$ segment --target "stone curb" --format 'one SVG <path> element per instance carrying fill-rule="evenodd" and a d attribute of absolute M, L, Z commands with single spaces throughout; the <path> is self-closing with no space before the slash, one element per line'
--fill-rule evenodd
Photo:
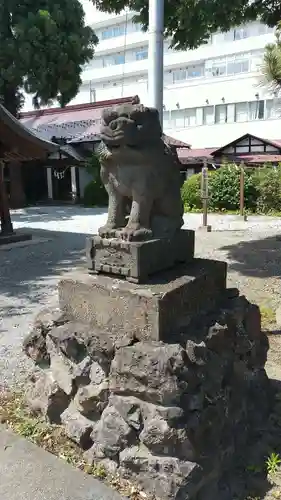
<path fill-rule="evenodd" d="M 120 500 L 123 498 L 116 492 L 92 477 L 75 468 L 27 440 L 20 437 L 8 430 L 0 424 L 0 500 Z"/>

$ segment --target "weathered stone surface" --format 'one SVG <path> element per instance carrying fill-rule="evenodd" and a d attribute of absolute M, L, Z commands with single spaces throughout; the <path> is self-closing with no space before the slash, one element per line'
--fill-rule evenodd
<path fill-rule="evenodd" d="M 50 357 L 50 367 L 53 377 L 61 388 L 66 394 L 70 395 L 76 390 L 76 386 L 80 383 L 86 384 L 90 382 L 90 378 L 91 360 L 89 356 L 86 357 L 78 363 L 73 362 L 63 354 L 63 353 L 53 341 L 51 337 L 47 335 L 46 342 L 47 350 Z"/>
<path fill-rule="evenodd" d="M 170 238 L 153 239 L 146 241 L 138 242 L 126 241 L 116 238 L 109 239 L 96 236 L 87 239 L 87 248 L 86 252 L 89 269 L 97 273 L 107 273 L 125 277 L 130 281 L 137 283 L 145 283 L 149 276 L 164 270 L 169 269 L 180 263 L 189 263 L 194 257 L 194 231 L 188 230 L 179 230 Z"/>
<path fill-rule="evenodd" d="M 172 499 L 187 500 L 193 498 L 204 482 L 204 478 L 202 469 L 198 464 L 187 461 L 181 461 L 177 458 L 171 457 L 159 457 L 151 454 L 144 448 L 136 447 L 132 447 L 124 450 L 120 453 L 120 463 L 122 475 L 136 482 L 145 491 L 162 499 Z"/>
<path fill-rule="evenodd" d="M 76 403 L 81 413 L 86 416 L 100 416 L 105 408 L 108 402 L 109 392 L 109 385 L 107 379 L 99 384 L 94 384 L 92 383 L 85 386 L 79 388 L 75 397 Z"/>
<path fill-rule="evenodd" d="M 110 406 L 113 406 L 118 412 L 127 424 L 131 427 L 137 431 L 140 431 L 142 426 L 142 419 L 143 419 L 141 411 L 141 405 L 142 401 L 134 397 L 122 397 L 114 395 L 109 398 Z"/>
<path fill-rule="evenodd" d="M 155 418 L 146 422 L 142 431 L 139 437 L 140 440 L 153 454 L 158 455 L 175 456 L 181 459 L 194 461 L 195 457 L 195 453 L 192 445 L 186 433 L 185 429 L 177 429 L 169 426 L 167 422 L 160 418 Z"/>
<path fill-rule="evenodd" d="M 281 306 L 279 306 L 276 311 L 275 317 L 276 319 L 276 324 L 279 328 L 281 325 Z"/>
<path fill-rule="evenodd" d="M 110 375 L 110 391 L 116 394 L 134 395 L 149 402 L 170 406 L 179 402 L 182 394 L 187 388 L 187 382 L 183 381 L 186 376 L 186 363 L 187 359 L 185 351 L 178 345 L 161 344 L 154 342 L 149 343 L 141 342 L 129 347 L 122 348 L 117 351 L 112 363 Z M 179 383 L 178 377 L 182 376 L 182 381 Z"/>
<path fill-rule="evenodd" d="M 146 285 L 139 285 L 102 275 L 94 276 L 87 276 L 78 272 L 60 281 L 59 286 L 59 295 L 60 307 L 72 320 L 93 325 L 92 332 L 100 329 L 104 335 L 107 330 L 111 337 L 119 339 L 125 337 L 135 338 L 139 340 L 165 340 L 182 331 L 192 320 L 203 312 L 212 309 L 221 298 L 226 286 L 226 266 L 224 262 L 195 259 L 192 264 L 178 267 L 168 271 L 161 273 L 161 278 L 151 278 Z"/>
<path fill-rule="evenodd" d="M 104 332 L 99 330 L 91 325 L 80 323 L 74 321 L 70 321 L 66 324 L 52 329 L 48 332 L 48 336 L 57 350 L 63 354 L 71 361 L 78 363 L 88 355 L 90 356 L 92 360 L 97 362 L 107 370 L 114 351 L 114 346 L 110 336 Z"/>
<path fill-rule="evenodd" d="M 23 348 L 28 357 L 32 359 L 36 364 L 41 365 L 43 364 L 48 365 L 49 361 L 49 355 L 46 348 L 46 336 L 50 331 L 54 327 L 65 323 L 67 320 L 65 316 L 59 308 L 54 309 L 45 308 L 35 317 L 34 326 L 32 330 L 23 341 Z"/>
<path fill-rule="evenodd" d="M 120 451 L 134 442 L 135 438 L 135 434 L 133 430 L 124 420 L 119 413 L 114 407 L 108 406 L 103 413 L 100 420 L 95 427 L 91 435 L 92 441 L 93 439 L 95 454 L 98 446 L 100 453 L 109 458 L 116 459 Z"/>
<path fill-rule="evenodd" d="M 52 423 L 60 423 L 61 419 L 61 415 L 68 405 L 70 400 L 66 393 L 60 388 L 54 379 L 50 370 L 46 371 L 40 371 L 35 373 L 31 378 L 26 390 L 25 396 L 28 406 L 35 412 L 40 412 L 46 419 Z"/>
<path fill-rule="evenodd" d="M 42 334 L 41 330 L 34 328 L 27 336 L 24 340 L 23 345 L 23 349 L 28 357 L 36 364 L 41 365 L 43 364 L 48 365 L 49 363 L 49 355 L 46 348 L 46 335 Z"/>
<path fill-rule="evenodd" d="M 43 308 L 36 316 L 34 322 L 34 327 L 42 330 L 46 334 L 54 327 L 59 326 L 65 324 L 68 320 L 66 316 L 62 312 L 59 308 L 49 309 L 51 308 Z"/>
<path fill-rule="evenodd" d="M 102 140 L 95 150 L 99 158 L 101 167 L 101 178 L 109 197 L 108 219 L 105 225 L 99 229 L 99 234 L 104 237 L 109 237 L 114 233 L 124 240 L 145 240 L 152 237 L 171 237 L 183 226 L 183 206 L 180 189 L 182 184 L 180 172 L 180 163 L 177 155 L 173 149 L 163 141 L 158 111 L 153 108 L 148 108 L 135 101 L 130 104 L 121 105 L 104 110 L 101 122 L 100 136 Z M 128 201 L 130 205 L 128 221 L 126 220 Z"/>
<path fill-rule="evenodd" d="M 171 407 L 158 405 L 144 401 L 136 397 L 130 396 L 111 395 L 109 399 L 109 404 L 115 407 L 124 420 L 136 431 L 141 431 L 145 422 L 155 419 L 164 419 L 168 425 L 174 426 L 178 426 L 182 421 L 184 414 L 183 409 L 179 406 L 175 406 Z"/>
<path fill-rule="evenodd" d="M 90 381 L 94 384 L 98 385 L 100 384 L 106 379 L 107 375 L 105 371 L 98 362 L 94 361 L 95 362 L 92 362 L 90 370 Z"/>
<path fill-rule="evenodd" d="M 65 431 L 68 437 L 77 443 L 83 449 L 89 449 L 93 443 L 90 436 L 96 423 L 88 419 L 79 412 L 74 402 L 72 402 L 68 408 L 61 414 L 61 422 L 65 427 Z"/>
<path fill-rule="evenodd" d="M 58 327 L 52 326 L 45 336 L 46 351 L 50 358 L 50 368 L 40 375 L 49 379 L 33 385 L 33 393 L 40 392 L 38 408 L 47 416 L 51 411 L 57 421 L 62 417 L 68 435 L 85 449 L 85 459 L 92 464 L 100 464 L 108 471 L 139 484 L 145 491 L 166 500 L 184 500 L 201 498 L 202 486 L 202 500 L 209 500 L 207 484 L 210 480 L 215 484 L 223 467 L 231 466 L 237 455 L 243 454 L 249 436 L 255 428 L 262 428 L 270 411 L 270 389 L 264 368 L 268 347 L 266 335 L 261 332 L 259 309 L 244 298 L 229 292 L 210 310 L 201 311 L 195 302 L 209 285 L 205 281 L 189 295 L 191 303 L 184 302 L 188 297 L 180 292 L 187 285 L 179 277 L 171 297 L 167 283 L 143 286 L 111 279 L 111 292 L 105 291 L 104 283 L 97 282 L 94 292 L 99 295 L 100 303 L 95 305 L 95 318 L 89 302 L 93 288 L 87 285 L 74 308 L 74 315 L 70 321 Z M 150 335 L 153 321 L 159 324 L 170 316 L 169 306 L 183 313 L 170 334 L 169 343 L 136 335 L 135 327 Z M 87 310 L 88 324 L 72 320 L 75 314 L 79 315 Z M 118 320 L 121 304 L 126 313 L 122 323 Z M 31 406 L 39 398 L 31 396 Z M 194 307 L 193 314 L 188 314 L 192 303 Z M 110 316 L 107 308 L 110 294 Z M 128 314 L 128 308 L 134 308 L 132 315 Z"/>
<path fill-rule="evenodd" d="M 57 351 L 59 351 L 71 361 L 78 362 L 85 358 L 87 354 L 87 350 L 83 341 L 84 329 L 80 324 L 76 324 L 73 322 L 52 329 L 48 334 L 48 336 L 51 340 Z"/>

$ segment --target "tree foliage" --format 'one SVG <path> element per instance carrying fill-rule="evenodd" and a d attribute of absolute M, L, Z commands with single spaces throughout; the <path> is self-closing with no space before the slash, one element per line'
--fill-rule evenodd
<path fill-rule="evenodd" d="M 273 43 L 266 45 L 265 50 L 263 63 L 262 68 L 262 83 L 266 85 L 274 92 L 279 91 L 281 87 L 281 22 L 279 22 L 276 29 L 275 35 L 276 41 Z"/>
<path fill-rule="evenodd" d="M 34 107 L 50 104 L 56 98 L 61 106 L 65 105 L 76 95 L 81 83 L 80 75 L 84 64 L 93 57 L 94 47 L 98 40 L 93 31 L 90 27 L 85 26 L 84 11 L 78 0 L 58 0 L 54 2 L 50 0 L 0 0 L 0 100 L 15 116 L 23 103 L 23 90 L 34 95 Z"/>
<path fill-rule="evenodd" d="M 84 192 L 84 204 L 87 206 L 106 206 L 108 203 L 108 195 L 101 180 L 100 175 L 100 163 L 98 158 L 94 152 L 87 161 L 85 166 L 88 173 L 92 176 L 92 180 L 86 185 Z"/>
<path fill-rule="evenodd" d="M 177 49 L 193 49 L 204 43 L 206 43 L 212 34 L 220 30 L 227 31 L 232 27 L 251 21 L 259 19 L 270 26 L 275 26 L 281 18 L 281 0 L 179 0 L 176 2 L 173 0 L 164 0 L 165 8 L 165 35 L 172 38 L 172 46 Z M 148 0 L 92 0 L 98 9 L 103 11 L 119 13 L 126 7 L 137 12 L 136 21 L 141 22 L 146 30 L 148 26 Z"/>

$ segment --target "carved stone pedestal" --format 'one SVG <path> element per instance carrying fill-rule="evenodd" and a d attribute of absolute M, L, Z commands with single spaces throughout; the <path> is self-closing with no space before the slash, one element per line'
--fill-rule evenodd
<path fill-rule="evenodd" d="M 171 238 L 164 238 L 138 242 L 125 241 L 115 238 L 108 239 L 95 236 L 87 239 L 87 258 L 89 270 L 98 273 L 105 273 L 125 278 L 129 281 L 137 283 L 144 283 L 151 276 L 167 269 L 172 268 L 179 263 L 188 263 L 194 258 L 194 231 L 188 230 L 180 230 Z"/>
<path fill-rule="evenodd" d="M 72 320 L 89 323 L 103 330 L 107 330 L 121 338 L 129 336 L 133 339 L 144 340 L 167 340 L 172 341 L 190 322 L 194 317 L 213 308 L 221 298 L 226 286 L 226 266 L 224 262 L 200 259 L 194 259 L 191 263 L 179 266 L 151 277 L 145 285 L 139 285 L 105 275 L 88 276 L 80 272 L 59 282 L 59 301 L 61 310 Z"/>

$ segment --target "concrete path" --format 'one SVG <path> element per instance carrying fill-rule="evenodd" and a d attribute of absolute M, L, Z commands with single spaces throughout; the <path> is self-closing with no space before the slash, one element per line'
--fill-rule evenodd
<path fill-rule="evenodd" d="M 0 500 L 123 500 L 120 495 L 93 478 L 76 469 L 28 441 L 17 436 L 0 426 Z"/>

